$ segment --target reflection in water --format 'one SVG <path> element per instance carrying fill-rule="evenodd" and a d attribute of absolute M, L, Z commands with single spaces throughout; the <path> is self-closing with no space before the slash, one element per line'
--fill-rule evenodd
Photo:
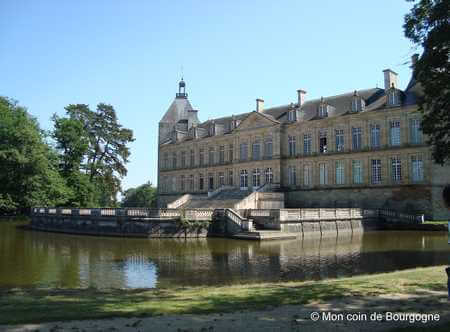
<path fill-rule="evenodd" d="M 260 242 L 220 239 L 215 238 L 182 240 L 178 239 L 137 239 L 92 237 L 28 231 L 17 228 L 18 223 L 0 222 L 0 288 L 23 287 L 85 287 L 108 288 L 174 287 L 182 285 L 213 285 L 286 280 L 315 280 L 402 269 L 420 266 L 449 264 L 450 247 L 447 243 L 446 232 L 374 232 L 336 237 Z"/>

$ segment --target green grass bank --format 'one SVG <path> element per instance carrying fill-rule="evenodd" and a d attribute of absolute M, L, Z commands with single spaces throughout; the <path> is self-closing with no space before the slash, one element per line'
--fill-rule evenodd
<path fill-rule="evenodd" d="M 172 289 L 103 290 L 89 289 L 20 289 L 0 290 L 0 324 L 36 323 L 49 321 L 66 320 L 94 319 L 112 317 L 134 317 L 173 314 L 231 312 L 245 310 L 260 310 L 275 306 L 303 304 L 314 302 L 325 302 L 329 300 L 352 296 L 371 297 L 390 294 L 405 295 L 423 294 L 424 291 L 446 291 L 447 278 L 445 272 L 445 265 L 386 273 L 320 281 L 251 284 L 216 287 L 187 287 Z"/>

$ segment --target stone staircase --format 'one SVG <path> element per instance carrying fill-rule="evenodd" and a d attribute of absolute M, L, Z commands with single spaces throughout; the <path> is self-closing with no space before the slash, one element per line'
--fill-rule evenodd
<path fill-rule="evenodd" d="M 252 193 L 248 191 L 243 191 L 236 189 L 227 189 L 221 191 L 217 194 L 212 197 L 208 198 L 203 197 L 197 198 L 194 195 L 191 199 L 180 207 L 184 209 L 201 208 L 219 209 L 220 208 L 232 208 L 246 197 Z"/>

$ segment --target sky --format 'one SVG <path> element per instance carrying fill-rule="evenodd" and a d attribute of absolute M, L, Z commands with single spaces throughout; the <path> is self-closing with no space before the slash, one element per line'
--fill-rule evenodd
<path fill-rule="evenodd" d="M 265 99 L 265 108 L 297 102 L 297 89 L 307 90 L 306 99 L 314 99 L 384 85 L 382 69 L 390 68 L 399 74 L 398 82 L 401 89 L 405 88 L 411 76 L 410 57 L 417 52 L 403 34 L 403 18 L 413 5 L 403 0 L 289 1 L 237 1 L 79 0 L 75 1 L 47 0 L 0 0 L 0 95 L 15 99 L 37 118 L 42 128 L 48 130 L 52 128 L 51 116 L 55 113 L 64 116 L 64 106 L 78 103 L 89 104 L 93 110 L 101 102 L 113 105 L 122 126 L 132 129 L 136 140 L 130 144 L 131 153 L 127 176 L 123 180 L 124 190 L 148 182 L 157 183 L 157 133 L 158 123 L 175 97 L 182 70 L 190 100 L 201 121 L 255 110 L 255 98 Z"/>

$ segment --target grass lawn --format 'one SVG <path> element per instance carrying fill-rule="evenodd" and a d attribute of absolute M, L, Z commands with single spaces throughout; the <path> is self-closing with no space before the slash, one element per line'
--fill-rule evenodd
<path fill-rule="evenodd" d="M 170 314 L 230 312 L 244 310 L 259 310 L 269 307 L 293 304 L 300 304 L 352 296 L 367 296 L 372 297 L 384 294 L 420 294 L 423 290 L 446 291 L 447 279 L 444 266 L 437 267 L 421 268 L 388 273 L 320 281 L 252 284 L 217 287 L 194 287 L 171 289 L 109 290 L 83 289 L 26 289 L 0 290 L 0 324 L 15 324 L 19 323 L 103 318 L 110 317 L 149 316 Z"/>
<path fill-rule="evenodd" d="M 448 222 L 450 221 L 425 221 L 424 224 L 439 224 L 448 225 Z"/>

